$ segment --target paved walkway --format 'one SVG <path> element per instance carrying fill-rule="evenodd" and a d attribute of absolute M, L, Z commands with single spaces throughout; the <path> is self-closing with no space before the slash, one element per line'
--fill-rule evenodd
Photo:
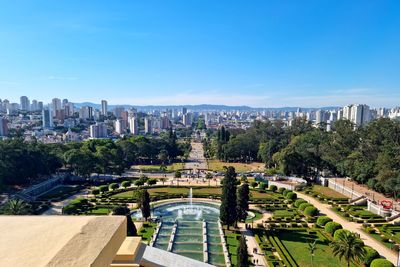
<path fill-rule="evenodd" d="M 327 215 L 335 221 L 341 224 L 343 228 L 353 232 L 358 233 L 365 244 L 375 249 L 384 257 L 390 261 L 394 264 L 398 263 L 397 262 L 397 253 L 391 250 L 376 240 L 365 233 L 362 229 L 362 225 L 354 222 L 350 222 L 344 219 L 331 210 L 331 206 L 328 204 L 321 203 L 312 197 L 299 192 L 296 192 L 299 197 L 309 202 L 319 209 L 321 213 Z"/>
<path fill-rule="evenodd" d="M 268 266 L 266 260 L 264 256 L 261 252 L 261 250 L 253 234 L 250 230 L 246 229 L 245 230 L 245 225 L 244 223 L 240 223 L 238 224 L 239 230 L 245 237 L 247 242 L 248 252 L 249 255 L 252 262 L 254 263 L 254 260 L 259 263 L 254 264 L 254 266 Z M 257 253 L 253 253 L 254 249 L 257 249 Z"/>
<path fill-rule="evenodd" d="M 67 205 L 69 204 L 69 202 L 77 198 L 87 198 L 89 190 L 87 189 L 84 190 L 79 192 L 61 201 L 55 202 L 51 202 L 51 207 L 43 213 L 40 215 L 61 215 L 62 213 L 62 208 Z"/>
<path fill-rule="evenodd" d="M 198 169 L 207 169 L 207 164 L 206 160 L 204 156 L 203 144 L 199 142 L 191 142 L 191 150 L 189 155 L 188 160 L 185 164 L 185 169 L 193 169 L 194 171 Z"/>

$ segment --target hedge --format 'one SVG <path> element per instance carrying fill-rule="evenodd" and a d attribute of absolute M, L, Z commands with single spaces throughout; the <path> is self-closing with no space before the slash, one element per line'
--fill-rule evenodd
<path fill-rule="evenodd" d="M 122 187 L 126 188 L 130 186 L 131 184 L 131 182 L 129 181 L 123 181 L 121 184 Z"/>
<path fill-rule="evenodd" d="M 303 203 L 299 205 L 298 209 L 301 211 L 304 211 L 307 207 L 312 206 L 313 206 L 313 205 L 307 202 L 308 203 Z"/>
<path fill-rule="evenodd" d="M 331 221 L 333 222 L 328 222 L 325 226 L 324 230 L 331 235 L 333 235 L 334 234 L 336 230 L 341 229 L 342 229 L 342 227 L 339 223 L 335 222 Z"/>
<path fill-rule="evenodd" d="M 327 223 L 332 221 L 332 219 L 326 216 L 322 216 L 318 217 L 317 221 L 317 225 L 319 226 L 324 227 Z"/>
<path fill-rule="evenodd" d="M 304 203 L 309 203 L 305 200 L 303 199 L 297 199 L 294 204 L 295 207 L 298 208 L 299 208 L 300 205 Z"/>
<path fill-rule="evenodd" d="M 394 265 L 389 261 L 385 259 L 374 259 L 371 263 L 370 267 L 394 267 Z"/>
<path fill-rule="evenodd" d="M 306 216 L 313 217 L 318 215 L 319 211 L 316 207 L 312 206 L 309 206 L 305 208 L 304 213 Z"/>
<path fill-rule="evenodd" d="M 119 185 L 116 183 L 112 183 L 109 185 L 109 189 L 111 190 L 115 190 L 119 188 Z"/>
<path fill-rule="evenodd" d="M 269 236 L 269 239 L 271 243 L 276 249 L 278 253 L 282 256 L 282 259 L 285 265 L 288 266 L 292 266 L 296 267 L 298 266 L 297 264 L 289 253 L 285 248 L 280 240 L 277 236 Z"/>
<path fill-rule="evenodd" d="M 277 186 L 273 185 L 270 185 L 269 189 L 273 192 L 275 192 L 277 190 Z"/>
<path fill-rule="evenodd" d="M 365 246 L 364 248 L 366 253 L 364 258 L 363 262 L 366 266 L 370 266 L 372 261 L 375 259 L 376 259 L 380 258 L 380 254 L 374 249 L 368 246 Z"/>
<path fill-rule="evenodd" d="M 291 190 L 285 189 L 282 193 L 282 195 L 286 197 L 286 196 L 289 192 L 293 192 Z"/>
<path fill-rule="evenodd" d="M 278 189 L 278 193 L 282 194 L 286 189 L 282 187 Z"/>
<path fill-rule="evenodd" d="M 288 199 L 293 200 L 295 200 L 297 198 L 297 194 L 293 192 L 292 193 L 291 191 L 287 193 L 285 197 Z"/>

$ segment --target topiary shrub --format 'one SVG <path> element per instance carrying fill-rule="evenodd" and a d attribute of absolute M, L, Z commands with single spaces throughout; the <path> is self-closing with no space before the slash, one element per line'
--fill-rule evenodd
<path fill-rule="evenodd" d="M 126 188 L 130 186 L 131 184 L 131 182 L 129 181 L 123 181 L 121 184 L 122 187 Z"/>
<path fill-rule="evenodd" d="M 324 227 L 327 223 L 332 221 L 332 219 L 326 216 L 322 216 L 318 217 L 317 221 L 317 225 L 321 227 Z"/>
<path fill-rule="evenodd" d="M 304 211 L 304 215 L 308 216 L 309 217 L 313 217 L 318 215 L 319 211 L 316 207 L 312 206 L 307 206 L 309 207 L 306 207 Z"/>
<path fill-rule="evenodd" d="M 115 190 L 119 188 L 119 185 L 116 183 L 112 183 L 109 185 L 109 189 L 111 190 Z"/>
<path fill-rule="evenodd" d="M 286 196 L 289 192 L 293 192 L 291 190 L 285 189 L 282 193 L 283 196 Z"/>
<path fill-rule="evenodd" d="M 99 189 L 101 193 L 103 193 L 109 191 L 109 189 L 107 185 L 103 185 L 99 186 Z"/>
<path fill-rule="evenodd" d="M 270 185 L 269 189 L 273 192 L 276 192 L 277 190 L 277 186 L 273 185 Z"/>
<path fill-rule="evenodd" d="M 385 259 L 375 259 L 371 262 L 370 267 L 394 267 L 394 265 L 389 261 Z"/>
<path fill-rule="evenodd" d="M 307 202 L 308 203 L 303 203 L 299 205 L 298 209 L 301 211 L 303 211 L 308 207 L 313 205 L 311 204 Z"/>
<path fill-rule="evenodd" d="M 265 190 L 267 188 L 267 184 L 264 182 L 260 182 L 259 187 L 261 190 Z"/>
<path fill-rule="evenodd" d="M 254 181 L 250 183 L 251 187 L 255 188 L 256 187 L 258 186 L 258 183 Z"/>
<path fill-rule="evenodd" d="M 380 254 L 374 249 L 368 246 L 365 246 L 364 248 L 366 253 L 364 258 L 363 262 L 366 266 L 370 266 L 373 260 L 376 259 L 380 258 Z"/>
<path fill-rule="evenodd" d="M 297 199 L 294 204 L 294 206 L 298 208 L 301 204 L 305 203 L 309 203 L 305 200 L 303 199 Z"/>
<path fill-rule="evenodd" d="M 285 195 L 285 198 L 292 200 L 295 200 L 297 198 L 297 194 L 291 191 L 289 192 Z"/>
<path fill-rule="evenodd" d="M 286 189 L 284 188 L 279 188 L 278 191 L 278 193 L 282 194 Z"/>
<path fill-rule="evenodd" d="M 336 230 L 341 229 L 342 229 L 342 227 L 339 223 L 335 222 L 331 221 L 333 222 L 328 222 L 325 226 L 324 228 L 325 232 L 326 232 L 331 235 L 333 235 L 334 234 Z"/>

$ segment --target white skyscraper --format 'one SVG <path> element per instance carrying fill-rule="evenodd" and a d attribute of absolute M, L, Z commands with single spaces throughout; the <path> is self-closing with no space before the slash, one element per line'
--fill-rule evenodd
<path fill-rule="evenodd" d="M 55 117 L 56 115 L 57 110 L 61 110 L 62 109 L 61 100 L 57 98 L 53 98 L 55 99 L 52 99 L 52 116 Z"/>
<path fill-rule="evenodd" d="M 105 123 L 97 123 L 95 124 L 90 126 L 89 130 L 90 132 L 90 137 L 93 138 L 106 138 L 107 136 L 107 128 Z"/>
<path fill-rule="evenodd" d="M 351 121 L 357 126 L 361 126 L 369 122 L 370 120 L 370 109 L 368 105 L 356 104 L 357 105 L 352 105 L 351 112 Z"/>
<path fill-rule="evenodd" d="M 79 118 L 88 120 L 93 119 L 93 108 L 89 106 L 85 106 L 81 107 L 79 114 Z"/>
<path fill-rule="evenodd" d="M 183 114 L 183 121 L 182 121 L 185 126 L 191 126 L 192 124 L 192 114 L 190 113 L 185 113 L 187 114 Z"/>
<path fill-rule="evenodd" d="M 129 120 L 129 127 L 131 134 L 136 135 L 140 134 L 139 133 L 138 123 L 138 119 L 135 117 L 130 117 Z"/>
<path fill-rule="evenodd" d="M 106 116 L 107 116 L 108 110 L 108 104 L 106 100 L 102 100 L 101 103 L 101 115 Z"/>
<path fill-rule="evenodd" d="M 20 109 L 23 111 L 29 111 L 30 109 L 30 102 L 27 96 L 21 96 L 20 99 Z"/>

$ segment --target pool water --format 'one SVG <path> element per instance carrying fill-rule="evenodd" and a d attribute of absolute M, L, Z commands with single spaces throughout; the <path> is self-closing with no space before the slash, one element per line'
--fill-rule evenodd
<path fill-rule="evenodd" d="M 157 238 L 153 246 L 167 251 L 174 224 L 176 224 L 177 228 L 171 252 L 197 260 L 201 261 L 205 260 L 203 252 L 203 221 L 206 221 L 207 239 L 208 263 L 218 266 L 225 266 L 225 262 L 222 248 L 221 239 L 219 235 L 218 223 L 219 215 L 219 205 L 207 202 L 186 202 L 179 202 L 163 204 L 158 206 L 153 209 L 153 216 L 157 217 L 163 222 Z M 141 218 L 141 212 L 133 212 L 132 217 Z"/>

